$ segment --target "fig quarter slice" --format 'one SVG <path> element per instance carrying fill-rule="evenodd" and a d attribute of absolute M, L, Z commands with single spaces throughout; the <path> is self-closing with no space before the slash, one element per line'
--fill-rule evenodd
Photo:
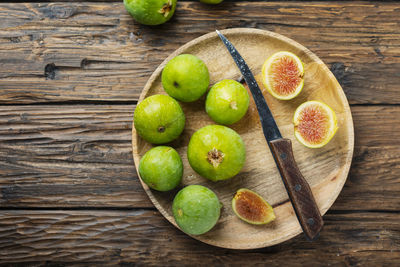
<path fill-rule="evenodd" d="M 235 214 L 241 219 L 248 223 L 257 225 L 266 224 L 272 221 L 276 218 L 272 206 L 268 202 L 255 192 L 245 188 L 242 188 L 237 191 L 232 201 L 232 207 Z"/>

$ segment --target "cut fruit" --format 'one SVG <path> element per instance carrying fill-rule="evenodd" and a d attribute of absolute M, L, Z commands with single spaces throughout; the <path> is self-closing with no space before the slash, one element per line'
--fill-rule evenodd
<path fill-rule="evenodd" d="M 262 68 L 263 83 L 266 88 L 271 95 L 278 99 L 283 100 L 287 100 L 292 99 L 298 95 L 301 91 L 303 87 L 304 83 L 304 68 L 303 64 L 299 58 L 292 53 L 286 51 L 282 51 L 274 54 L 266 60 Z"/>
<path fill-rule="evenodd" d="M 256 225 L 266 224 L 272 221 L 276 218 L 272 207 L 269 203 L 256 193 L 248 189 L 242 188 L 237 191 L 232 201 L 232 207 L 235 214 L 241 219 L 251 224 L 258 224 Z"/>
<path fill-rule="evenodd" d="M 336 115 L 332 108 L 325 104 L 321 102 L 317 101 L 309 101 L 302 104 L 296 109 L 293 120 L 295 136 L 299 142 L 306 146 L 310 148 L 318 148 L 322 147 L 328 143 L 332 138 L 335 134 L 338 128 Z"/>

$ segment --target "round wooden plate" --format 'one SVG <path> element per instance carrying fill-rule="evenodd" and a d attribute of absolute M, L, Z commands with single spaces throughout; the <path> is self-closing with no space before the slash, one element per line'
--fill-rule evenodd
<path fill-rule="evenodd" d="M 345 182 L 350 166 L 353 152 L 354 136 L 351 112 L 344 92 L 332 73 L 318 57 L 306 48 L 294 41 L 276 33 L 257 29 L 236 28 L 221 31 L 236 47 L 253 71 L 283 136 L 292 140 L 295 158 L 302 173 L 310 185 L 322 215 L 326 213 L 339 194 Z M 183 134 L 169 145 L 177 149 L 182 158 L 184 166 L 183 180 L 180 187 L 170 192 L 159 192 L 152 190 L 141 181 L 144 189 L 155 206 L 172 224 L 176 226 L 171 210 L 172 200 L 179 189 L 190 184 L 201 184 L 211 189 L 216 193 L 223 205 L 220 219 L 216 226 L 208 233 L 193 237 L 206 243 L 216 246 L 235 249 L 250 249 L 270 246 L 287 240 L 302 232 L 270 151 L 263 135 L 257 111 L 252 97 L 247 115 L 231 127 L 240 134 L 246 144 L 246 164 L 238 175 L 226 181 L 212 182 L 195 173 L 188 163 L 186 152 L 188 143 L 192 134 L 201 127 L 214 123 L 205 112 L 204 97 L 193 103 L 180 103 L 186 116 L 186 125 Z M 194 54 L 203 60 L 209 68 L 211 85 L 222 79 L 238 79 L 240 75 L 239 70 L 216 33 L 212 32 L 187 43 L 174 52 L 157 68 L 148 81 L 140 97 L 139 102 L 150 95 L 165 94 L 161 82 L 161 72 L 166 63 L 175 56 L 184 53 Z M 288 101 L 279 101 L 266 92 L 260 79 L 261 67 L 265 60 L 275 52 L 283 50 L 290 51 L 298 55 L 305 65 L 305 84 L 302 92 L 295 99 Z M 318 100 L 326 103 L 334 109 L 337 115 L 339 129 L 333 139 L 325 147 L 318 149 L 310 149 L 299 143 L 294 137 L 292 120 L 295 109 L 302 103 L 309 100 Z M 240 220 L 232 211 L 231 199 L 239 188 L 248 188 L 257 192 L 267 200 L 274 208 L 276 220 L 269 224 L 260 226 L 251 225 Z M 132 143 L 135 166 L 138 169 L 140 159 L 152 146 L 137 135 L 134 127 L 132 127 Z"/>

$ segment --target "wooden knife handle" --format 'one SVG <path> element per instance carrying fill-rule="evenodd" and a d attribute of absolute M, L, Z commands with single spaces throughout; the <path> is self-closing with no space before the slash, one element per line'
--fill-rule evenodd
<path fill-rule="evenodd" d="M 321 230 L 323 226 L 323 220 L 319 211 L 319 209 L 316 203 L 309 185 L 301 173 L 294 158 L 292 147 L 291 139 L 282 138 L 270 142 L 270 146 L 278 167 L 280 173 L 299 221 L 304 233 L 308 239 L 313 240 Z"/>

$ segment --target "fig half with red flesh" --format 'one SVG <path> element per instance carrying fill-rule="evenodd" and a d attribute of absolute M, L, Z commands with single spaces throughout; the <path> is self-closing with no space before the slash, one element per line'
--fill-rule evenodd
<path fill-rule="evenodd" d="M 304 66 L 301 60 L 294 54 L 290 52 L 286 51 L 281 51 L 274 54 L 267 59 L 263 65 L 262 70 L 263 80 L 262 80 L 265 87 L 270 94 L 276 98 L 282 100 L 288 100 L 292 99 L 298 95 L 302 91 L 304 84 Z"/>
<path fill-rule="evenodd" d="M 256 193 L 248 189 L 242 188 L 237 191 L 232 201 L 232 207 L 235 214 L 241 219 L 251 224 L 261 225 L 262 224 L 266 224 L 272 221 L 276 218 L 272 207 L 266 200 Z"/>
<path fill-rule="evenodd" d="M 293 119 L 295 136 L 299 142 L 310 148 L 320 148 L 327 144 L 333 137 L 338 129 L 336 113 L 326 104 L 319 101 L 307 101 L 299 106 L 296 110 Z"/>

